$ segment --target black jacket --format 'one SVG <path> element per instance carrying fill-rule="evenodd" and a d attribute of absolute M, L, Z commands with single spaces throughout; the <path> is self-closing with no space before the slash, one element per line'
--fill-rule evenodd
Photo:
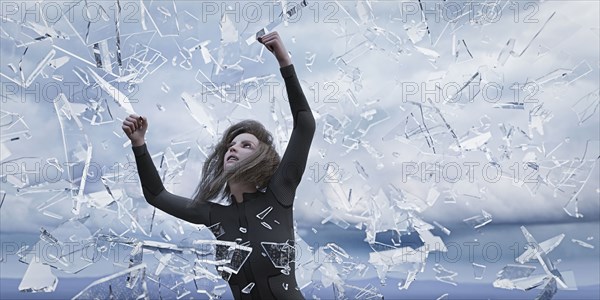
<path fill-rule="evenodd" d="M 284 79 L 292 113 L 294 126 L 288 145 L 278 168 L 268 183 L 266 190 L 243 194 L 244 198 L 242 204 L 235 201 L 230 206 L 224 206 L 213 203 L 205 203 L 199 210 L 191 210 L 186 207 L 191 199 L 172 194 L 165 189 L 145 144 L 137 147 L 132 147 L 134 153 L 144 195 L 148 203 L 169 214 L 192 223 L 209 226 L 219 224 L 225 232 L 216 239 L 226 241 L 233 241 L 241 239 L 241 243 L 252 247 L 252 252 L 237 274 L 231 274 L 228 281 L 235 299 L 303 299 L 295 278 L 294 247 L 281 246 L 284 242 L 294 246 L 293 205 L 296 190 L 305 169 L 307 158 L 315 129 L 315 121 L 299 82 L 293 64 L 279 69 Z M 242 293 L 243 289 L 253 281 L 255 285 L 249 293 Z M 274 264 L 269 257 L 277 257 Z M 289 264 L 288 271 L 284 266 Z M 221 272 L 221 276 L 229 274 Z"/>

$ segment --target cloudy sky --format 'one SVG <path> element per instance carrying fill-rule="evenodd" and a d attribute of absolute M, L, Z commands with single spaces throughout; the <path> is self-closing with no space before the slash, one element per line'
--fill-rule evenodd
<path fill-rule="evenodd" d="M 496 241 L 506 254 L 491 264 L 483 256 L 440 263 L 458 274 L 456 282 L 491 285 L 497 272 L 514 260 L 513 250 L 520 254 L 526 241 L 519 226 L 526 226 L 539 241 L 564 233 L 566 237 L 549 256 L 561 270 L 572 270 L 578 286 L 599 286 L 598 241 L 600 237 L 599 166 L 599 4 L 594 1 L 522 1 L 515 5 L 503 0 L 493 4 L 427 1 L 325 1 L 308 5 L 276 27 L 289 52 L 318 125 L 294 209 L 298 235 L 310 245 L 336 243 L 357 261 L 367 261 L 371 252 L 368 235 L 377 231 L 376 241 L 394 247 L 413 234 L 405 221 L 407 213 L 433 226 L 432 234 L 466 252 L 465 243 Z M 73 217 L 91 214 L 84 224 L 91 234 L 112 227 L 117 232 L 125 232 L 133 218 L 147 230 L 152 209 L 141 196 L 130 147 L 120 128 L 122 119 L 132 112 L 148 117 L 150 126 L 145 139 L 158 167 L 165 153 L 168 190 L 189 197 L 198 183 L 206 151 L 228 125 L 249 118 L 261 121 L 275 136 L 282 154 L 293 123 L 276 60 L 259 43 L 246 43 L 257 31 L 279 20 L 282 5 L 292 7 L 298 3 L 282 1 L 266 2 L 157 1 L 145 3 L 120 1 L 120 22 L 115 26 L 116 2 L 88 2 L 87 10 L 82 2 L 3 2 L 1 30 L 2 130 L 2 186 L 0 224 L 1 242 L 35 244 L 42 227 L 51 232 Z M 22 278 L 27 267 L 4 245 L 1 278 Z M 186 237 L 174 229 L 177 219 L 157 211 L 157 227 L 172 235 L 174 243 Z M 100 277 L 90 270 L 109 275 L 114 269 L 94 266 L 75 275 L 55 270 L 56 277 Z M 431 253 L 418 279 L 436 280 Z M 123 209 L 133 212 L 120 217 L 123 223 L 115 225 L 101 214 L 116 214 Z M 483 279 L 474 279 L 472 262 L 488 265 Z M 138 231 L 126 236 L 166 242 L 155 229 L 150 237 Z M 380 283 L 373 265 L 365 279 L 377 287 Z M 83 202 L 78 205 L 66 188 L 78 188 Z M 477 228 L 467 219 L 477 216 L 488 223 Z M 85 185 L 80 184 L 85 160 L 90 161 Z M 228 85 L 225 98 L 210 91 Z M 101 177 L 118 200 L 113 204 Z M 386 298 L 400 292 L 385 288 Z M 575 241 L 583 241 L 595 248 L 583 247 Z"/>

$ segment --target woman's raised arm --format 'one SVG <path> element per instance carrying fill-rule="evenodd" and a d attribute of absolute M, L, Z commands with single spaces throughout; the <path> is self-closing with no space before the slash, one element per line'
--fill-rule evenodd
<path fill-rule="evenodd" d="M 136 115 L 130 115 L 123 123 L 122 128 L 132 142 L 132 149 L 135 156 L 138 173 L 146 201 L 153 206 L 171 215 L 189 222 L 197 224 L 203 224 L 209 226 L 210 221 L 209 217 L 211 204 L 207 203 L 193 210 L 188 207 L 192 200 L 188 198 L 175 195 L 166 190 L 147 149 L 147 145 L 144 141 L 144 136 L 148 126 L 147 119 L 139 117 Z"/>
<path fill-rule="evenodd" d="M 269 186 L 274 193 L 281 204 L 285 206 L 292 206 L 296 190 L 300 182 L 306 166 L 308 155 L 316 127 L 314 118 L 301 87 L 291 60 L 277 32 L 273 32 L 259 38 L 259 42 L 263 43 L 275 56 L 280 66 L 280 71 L 284 79 L 293 118 L 293 128 L 289 142 L 278 168 L 270 181 Z"/>

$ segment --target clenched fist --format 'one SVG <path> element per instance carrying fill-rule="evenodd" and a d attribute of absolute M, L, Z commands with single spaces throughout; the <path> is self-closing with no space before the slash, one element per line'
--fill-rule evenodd
<path fill-rule="evenodd" d="M 284 67 L 292 63 L 287 51 L 277 31 L 272 32 L 262 36 L 257 39 L 262 44 L 270 51 L 274 54 L 281 67 Z"/>
<path fill-rule="evenodd" d="M 123 130 L 132 143 L 132 146 L 142 146 L 145 142 L 145 134 L 147 130 L 148 126 L 148 122 L 146 118 L 139 116 L 135 114 L 131 114 L 123 121 L 122 128 Z"/>

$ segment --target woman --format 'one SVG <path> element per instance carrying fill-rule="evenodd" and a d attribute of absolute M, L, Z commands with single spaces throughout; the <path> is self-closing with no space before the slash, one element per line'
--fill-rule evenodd
<path fill-rule="evenodd" d="M 204 164 L 202 178 L 193 199 L 177 196 L 166 191 L 146 147 L 144 136 L 148 126 L 147 119 L 131 114 L 123 123 L 122 128 L 131 141 L 145 198 L 152 205 L 174 216 L 192 223 L 210 226 L 218 223 L 225 232 L 216 239 L 248 245 L 253 249 L 237 274 L 225 274 L 235 299 L 304 299 L 296 283 L 293 244 L 294 246 L 293 205 L 296 190 L 305 169 L 308 154 L 315 130 L 315 121 L 300 85 L 290 58 L 277 32 L 272 32 L 257 39 L 276 57 L 280 67 L 280 71 L 284 79 L 293 117 L 293 129 L 288 146 L 281 160 L 275 150 L 271 134 L 258 122 L 249 120 L 243 121 L 228 128 L 222 138 Z M 227 197 L 231 205 L 224 206 L 210 201 L 218 200 L 223 196 Z"/>

